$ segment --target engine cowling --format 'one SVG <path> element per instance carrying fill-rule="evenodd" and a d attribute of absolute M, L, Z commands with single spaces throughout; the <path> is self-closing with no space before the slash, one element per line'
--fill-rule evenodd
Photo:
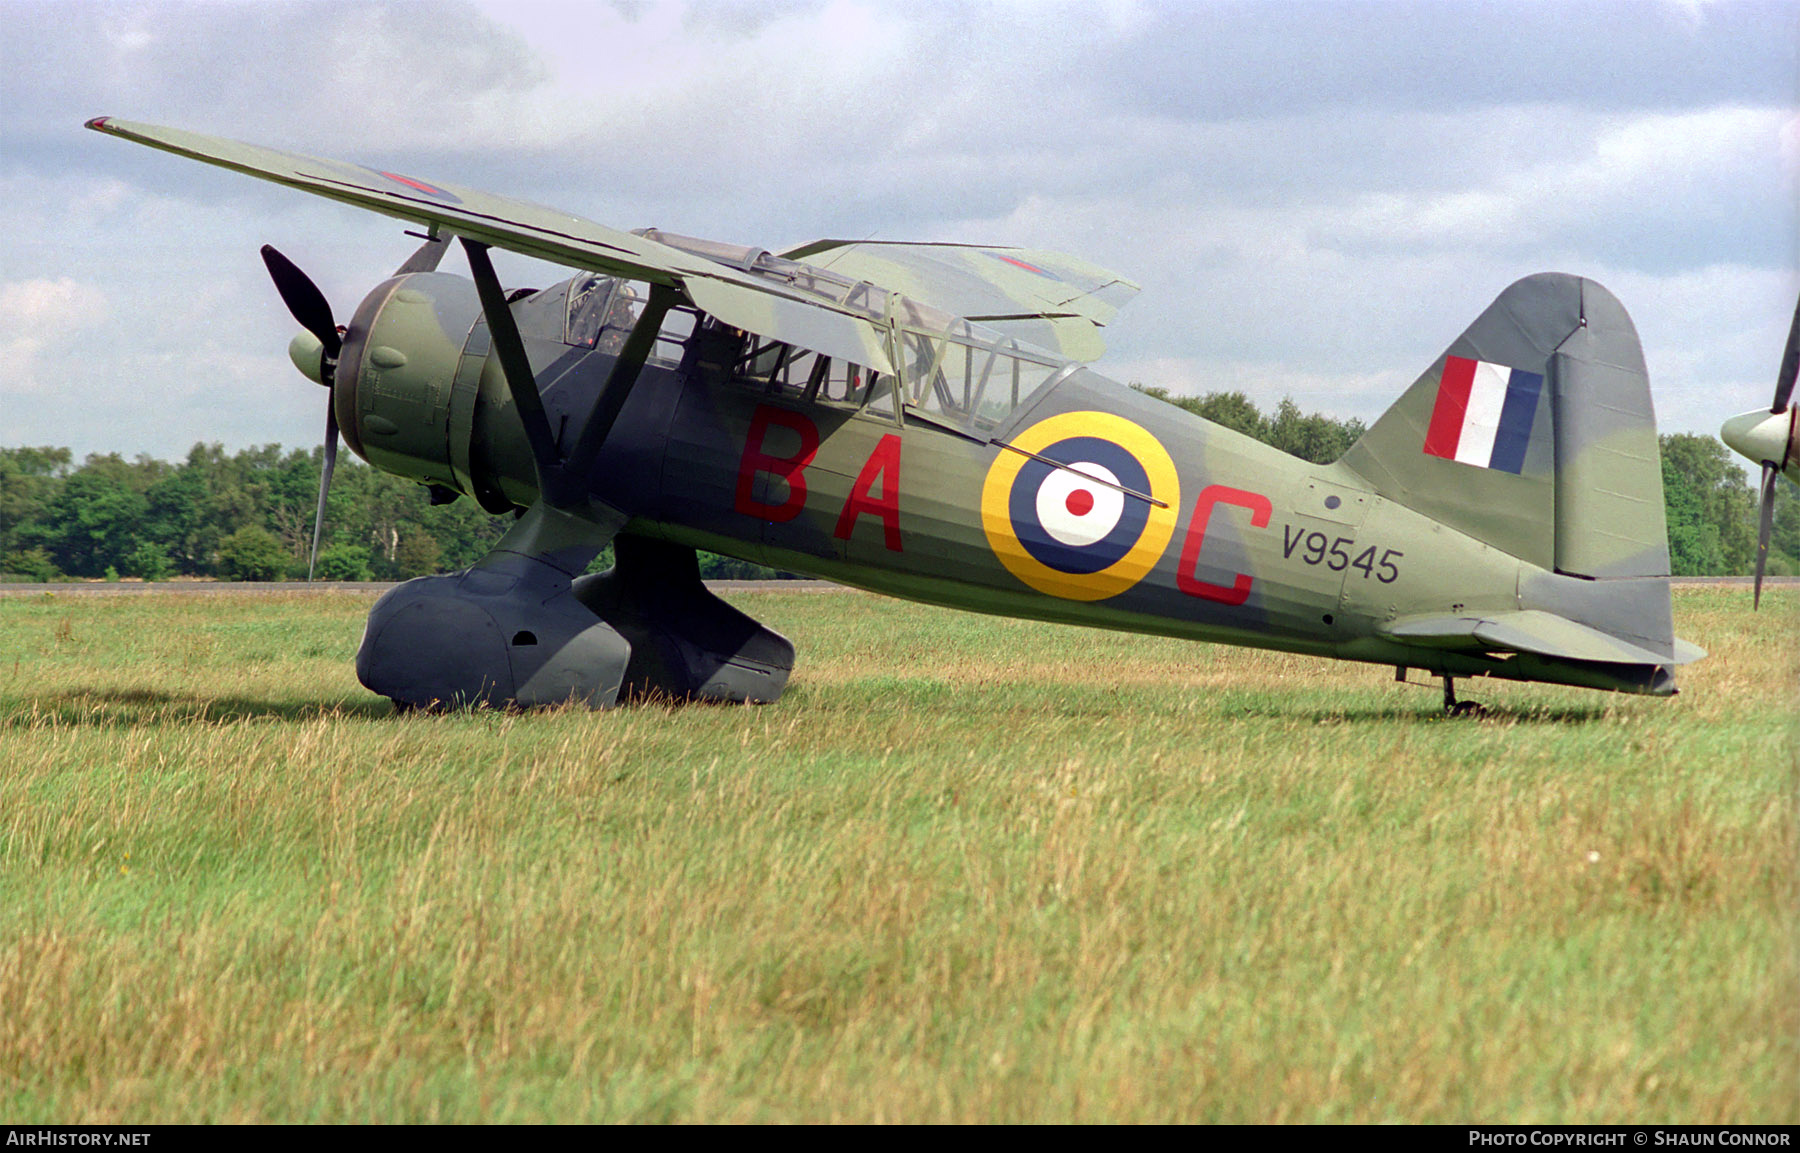
<path fill-rule="evenodd" d="M 343 339 L 334 388 L 335 413 L 346 443 L 357 455 L 384 471 L 472 496 L 493 514 L 531 505 L 538 499 L 535 462 L 472 280 L 445 273 L 429 272 L 399 275 L 381 283 L 362 300 Z M 570 414 L 588 411 L 612 353 L 596 349 L 596 335 L 582 330 L 569 338 L 569 281 L 539 292 L 515 292 L 511 310 L 538 379 L 551 385 L 545 401 L 553 409 L 563 406 L 555 433 L 564 437 Z M 289 352 L 305 373 L 317 354 L 310 347 Z M 586 292 L 574 298 L 577 306 L 591 297 L 605 304 L 609 294 Z M 579 366 L 597 357 L 594 372 Z"/>
<path fill-rule="evenodd" d="M 467 492 L 473 487 L 453 469 L 451 397 L 469 333 L 482 312 L 473 282 L 457 276 L 436 272 L 407 274 L 384 281 L 364 298 L 347 329 L 338 363 L 334 395 L 338 423 L 348 446 L 370 464 L 398 475 Z"/>

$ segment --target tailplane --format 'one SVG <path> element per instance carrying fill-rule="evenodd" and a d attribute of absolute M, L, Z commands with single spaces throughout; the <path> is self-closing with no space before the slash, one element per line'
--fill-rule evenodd
<path fill-rule="evenodd" d="M 1542 569 L 1520 581 L 1518 613 L 1506 620 L 1414 622 L 1448 645 L 1475 643 L 1554 658 L 1615 664 L 1679 664 L 1700 652 L 1674 637 L 1667 585 L 1669 562 L 1659 446 L 1642 348 L 1631 320 L 1615 297 L 1593 281 L 1561 274 L 1539 274 L 1509 286 L 1348 452 L 1340 463 L 1368 481 L 1381 495 Z"/>

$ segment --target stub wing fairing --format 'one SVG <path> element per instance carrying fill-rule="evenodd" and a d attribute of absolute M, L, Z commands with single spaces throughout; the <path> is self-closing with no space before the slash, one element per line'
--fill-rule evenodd
<path fill-rule="evenodd" d="M 1014 337 L 1085 363 L 1096 359 L 1106 350 L 1097 330 L 1111 322 L 1119 309 L 1139 292 L 1139 286 L 1117 274 L 1060 252 L 941 243 L 819 240 L 782 253 L 789 259 L 806 261 L 847 276 L 880 284 L 949 314 L 985 324 Z"/>

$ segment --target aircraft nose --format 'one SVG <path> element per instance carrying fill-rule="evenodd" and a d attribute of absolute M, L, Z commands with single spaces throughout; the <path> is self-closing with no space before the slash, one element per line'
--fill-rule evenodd
<path fill-rule="evenodd" d="M 1734 450 L 1753 461 L 1770 463 L 1778 468 L 1782 466 L 1787 451 L 1790 416 L 1788 412 L 1772 413 L 1764 409 L 1741 414 L 1726 421 L 1721 430 L 1721 439 Z"/>

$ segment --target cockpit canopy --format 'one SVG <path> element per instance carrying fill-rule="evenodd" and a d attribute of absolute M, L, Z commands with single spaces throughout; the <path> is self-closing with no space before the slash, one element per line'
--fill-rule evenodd
<path fill-rule="evenodd" d="M 860 299 L 846 285 L 838 300 L 878 301 L 883 310 L 892 307 L 890 359 L 900 367 L 899 396 L 905 415 L 985 438 L 1067 364 L 1065 359 L 992 329 L 866 285 Z M 773 337 L 749 332 L 687 309 L 672 310 L 651 356 L 652 362 L 672 366 L 687 361 L 694 368 L 767 393 L 811 403 L 859 409 L 872 406 L 897 415 L 893 377 L 842 357 L 831 357 Z M 641 284 L 595 273 L 581 273 L 567 282 L 564 343 L 616 356 L 643 310 L 648 290 Z M 778 262 L 760 253 L 750 261 Z"/>

